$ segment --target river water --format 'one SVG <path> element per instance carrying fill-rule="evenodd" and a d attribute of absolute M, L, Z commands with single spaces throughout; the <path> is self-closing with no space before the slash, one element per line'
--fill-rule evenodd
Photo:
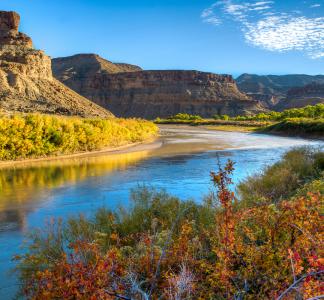
<path fill-rule="evenodd" d="M 210 192 L 212 188 L 209 176 L 211 170 L 216 170 L 218 158 L 222 164 L 229 158 L 235 162 L 234 184 L 249 176 L 259 172 L 266 166 L 275 163 L 291 147 L 308 146 L 324 148 L 324 142 L 295 138 L 279 137 L 269 135 L 216 131 L 201 127 L 171 126 L 162 126 L 162 136 L 157 141 L 115 153 L 102 153 L 84 157 L 71 158 L 22 164 L 14 167 L 0 169 L 0 299 L 12 299 L 17 290 L 16 276 L 9 271 L 15 266 L 11 259 L 14 254 L 18 254 L 25 235 L 32 228 L 43 226 L 48 219 L 60 217 L 64 218 L 81 213 L 90 216 L 97 208 L 104 207 L 115 208 L 129 203 L 129 191 L 141 185 L 146 185 L 165 190 L 183 200 L 192 199 L 199 202 Z"/>

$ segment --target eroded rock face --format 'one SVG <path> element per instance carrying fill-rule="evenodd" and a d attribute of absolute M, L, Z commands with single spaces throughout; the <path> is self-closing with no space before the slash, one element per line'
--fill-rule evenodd
<path fill-rule="evenodd" d="M 0 11 L 0 110 L 7 112 L 36 112 L 93 117 L 95 116 L 106 117 L 111 115 L 109 112 L 74 92 L 52 77 L 51 60 L 43 51 L 33 49 L 32 41 L 29 37 L 22 33 L 18 32 L 20 18 L 18 14 L 14 12 L 10 12 Z"/>
<path fill-rule="evenodd" d="M 0 11 L 0 44 L 3 45 L 9 45 L 20 46 L 28 48 L 32 48 L 32 40 L 26 35 L 22 33 L 18 32 L 19 25 L 20 21 L 20 17 L 16 12 L 12 12 Z"/>
<path fill-rule="evenodd" d="M 112 111 L 116 116 L 129 117 L 141 117 L 151 119 L 158 117 L 166 117 L 180 112 L 183 113 L 198 114 L 204 117 L 211 117 L 216 114 L 227 114 L 232 115 L 253 113 L 263 110 L 258 101 L 254 101 L 238 90 L 235 82 L 231 76 L 194 71 L 139 71 L 138 67 L 128 65 L 122 64 L 107 65 L 101 57 L 93 55 L 89 60 L 89 55 L 79 55 L 70 57 L 53 59 L 53 75 L 72 89 L 98 104 Z M 121 65 L 125 68 L 117 70 Z"/>
<path fill-rule="evenodd" d="M 12 30 L 17 32 L 18 34 L 18 30 L 20 21 L 20 16 L 15 12 L 0 11 L 0 31 L 10 31 Z"/>
<path fill-rule="evenodd" d="M 298 108 L 303 107 L 309 105 L 315 105 L 320 103 L 324 103 L 324 84 L 320 84 L 314 82 L 302 87 L 294 88 L 288 91 L 287 97 L 279 102 L 276 107 L 277 110 L 282 110 L 294 108 Z"/>
<path fill-rule="evenodd" d="M 291 90 L 302 88 L 313 83 L 318 84 L 324 84 L 324 75 L 314 75 L 316 76 L 302 74 L 280 75 L 266 75 L 244 74 L 235 79 L 241 92 L 246 93 L 254 99 L 261 101 L 263 105 L 270 109 L 281 110 L 285 107 L 293 108 L 296 107 L 301 107 L 308 104 L 315 103 L 317 102 L 310 99 L 314 96 L 311 93 L 307 95 L 306 93 L 311 90 L 306 89 L 303 96 L 304 100 L 299 97 L 299 101 L 290 100 L 292 95 Z M 308 97 L 309 102 L 306 101 Z M 290 105 L 287 105 L 289 101 Z"/>

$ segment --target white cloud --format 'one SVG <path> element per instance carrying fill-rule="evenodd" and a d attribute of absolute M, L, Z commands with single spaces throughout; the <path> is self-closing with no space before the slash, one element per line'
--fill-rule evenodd
<path fill-rule="evenodd" d="M 205 24 L 206 23 L 213 24 L 211 25 L 216 25 L 216 26 L 221 24 L 223 22 L 220 19 L 214 16 L 210 16 L 204 19 Z"/>
<path fill-rule="evenodd" d="M 311 8 L 316 8 L 321 7 L 321 4 L 314 4 L 309 7 Z"/>
<path fill-rule="evenodd" d="M 216 16 L 214 12 L 214 7 L 215 9 L 216 4 L 215 4 L 210 7 L 202 11 L 204 12 L 201 13 L 201 17 L 203 20 L 203 22 L 211 24 L 217 26 L 221 24 L 222 22 L 222 20 Z"/>
<path fill-rule="evenodd" d="M 313 59 L 324 57 L 324 17 L 306 17 L 299 11 L 292 11 L 288 13 L 281 12 L 274 9 L 274 1 L 260 1 L 256 2 L 235 0 L 220 0 L 201 14 L 203 21 L 217 26 L 227 19 L 233 20 L 239 23 L 243 35 L 247 43 L 260 48 L 270 51 L 284 52 L 289 51 L 301 51 Z"/>
<path fill-rule="evenodd" d="M 250 11 L 254 11 L 265 10 L 272 8 L 269 6 L 257 6 L 259 7 L 250 8 Z"/>
<path fill-rule="evenodd" d="M 230 15 L 237 19 L 238 20 L 244 20 L 249 17 L 252 13 L 262 14 L 271 9 L 272 7 L 273 1 L 266 1 L 250 3 L 251 2 L 238 2 L 237 4 L 230 0 L 225 0 L 220 2 L 223 4 L 223 10 L 225 14 Z"/>
<path fill-rule="evenodd" d="M 256 23 L 249 23 L 244 30 L 244 35 L 248 43 L 271 51 L 277 51 L 282 52 L 295 50 L 300 51 L 304 51 L 312 58 L 319 58 L 324 56 L 324 18 L 314 18 L 298 17 L 294 18 L 285 16 L 271 16 L 273 17 L 268 17 L 261 20 Z"/>
<path fill-rule="evenodd" d="M 201 14 L 201 18 L 203 18 L 203 19 L 208 17 L 212 15 L 213 15 L 213 9 L 211 8 L 210 8 L 203 10 L 203 12 Z"/>

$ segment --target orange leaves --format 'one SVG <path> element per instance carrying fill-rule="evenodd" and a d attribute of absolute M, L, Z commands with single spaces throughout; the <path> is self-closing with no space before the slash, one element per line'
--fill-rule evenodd
<path fill-rule="evenodd" d="M 114 277 L 116 275 L 123 276 L 124 270 L 121 263 L 121 259 L 118 250 L 112 249 L 104 255 L 100 254 L 96 245 L 80 242 L 73 245 L 73 253 L 68 257 L 63 257 L 61 261 L 57 263 L 52 270 L 47 269 L 43 271 L 38 271 L 35 277 L 30 279 L 29 285 L 29 289 L 26 289 L 26 297 L 30 295 L 35 299 L 51 299 L 55 298 L 64 299 L 115 299 L 105 291 L 108 286 L 112 293 L 118 292 L 120 288 L 119 284 Z"/>
<path fill-rule="evenodd" d="M 129 299 L 119 295 L 129 295 L 133 299 L 241 299 L 271 299 L 275 299 L 285 293 L 280 299 L 294 299 L 297 295 L 306 299 L 322 294 L 320 272 L 324 271 L 322 254 L 323 236 L 323 219 L 320 213 L 323 197 L 318 194 L 310 194 L 306 197 L 293 198 L 288 201 L 280 201 L 271 204 L 262 202 L 248 208 L 233 206 L 235 196 L 230 189 L 231 176 L 235 166 L 229 161 L 226 167 L 211 175 L 217 191 L 219 206 L 177 202 L 173 199 L 147 202 L 144 208 L 141 202 L 136 222 L 126 218 L 130 231 L 125 231 L 125 225 L 111 214 L 106 215 L 107 220 L 106 227 L 97 228 L 92 242 L 77 241 L 56 260 L 44 265 L 36 251 L 24 256 L 32 266 L 38 266 L 25 285 L 27 298 L 42 299 Z M 100 220 L 104 224 L 105 215 L 101 215 Z M 175 209 L 186 213 L 174 214 Z M 137 217 L 133 210 L 129 216 Z"/>

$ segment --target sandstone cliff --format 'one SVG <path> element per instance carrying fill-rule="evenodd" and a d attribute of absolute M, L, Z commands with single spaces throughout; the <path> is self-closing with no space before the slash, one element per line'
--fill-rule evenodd
<path fill-rule="evenodd" d="M 244 74 L 235 79 L 241 92 L 245 92 L 254 99 L 261 101 L 263 105 L 271 109 L 283 109 L 285 106 L 286 98 L 289 98 L 293 95 L 288 95 L 290 90 L 296 88 L 301 88 L 313 83 L 320 84 L 324 84 L 324 75 L 316 75 L 316 76 L 300 74 L 284 75 L 264 75 Z M 304 101 L 299 98 L 300 102 L 296 101 L 290 101 L 292 106 L 286 105 L 291 108 L 316 103 L 316 101 L 312 100 L 307 101 L 307 98 L 311 98 L 312 94 L 303 93 Z M 305 90 L 306 93 L 309 90 Z"/>
<path fill-rule="evenodd" d="M 297 88 L 294 88 L 288 91 L 287 97 L 279 102 L 275 107 L 277 110 L 281 110 L 293 108 L 298 108 L 303 107 L 307 105 L 315 105 L 319 103 L 324 103 L 324 84 L 312 83 L 305 86 Z"/>
<path fill-rule="evenodd" d="M 98 116 L 103 117 L 111 116 L 111 113 L 78 94 L 62 84 L 52 76 L 51 63 L 50 57 L 46 56 L 42 51 L 33 49 L 32 41 L 29 37 L 22 33 L 18 32 L 20 18 L 18 14 L 14 12 L 10 12 L 0 11 L 0 110 L 6 112 L 35 112 L 92 117 Z"/>
<path fill-rule="evenodd" d="M 53 72 L 54 76 L 72 89 L 98 104 L 112 111 L 116 116 L 131 117 L 142 117 L 150 119 L 169 116 L 180 112 L 200 115 L 204 117 L 210 117 L 216 114 L 226 114 L 233 115 L 260 112 L 262 108 L 258 102 L 252 100 L 238 90 L 235 82 L 231 76 L 194 71 L 139 71 L 138 67 L 126 65 L 127 69 L 122 64 L 113 64 L 95 55 L 78 55 L 70 57 L 53 59 Z"/>

